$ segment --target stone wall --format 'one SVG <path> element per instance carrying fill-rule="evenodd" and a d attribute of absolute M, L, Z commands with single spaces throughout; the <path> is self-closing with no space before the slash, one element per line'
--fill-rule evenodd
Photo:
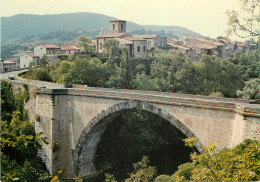
<path fill-rule="evenodd" d="M 134 57 L 137 58 L 143 58 L 147 57 L 147 41 L 145 40 L 135 40 L 133 41 L 134 43 L 134 48 L 133 46 L 134 50 Z M 138 45 L 140 49 L 139 53 L 138 51 Z M 144 48 L 145 46 L 145 50 Z"/>

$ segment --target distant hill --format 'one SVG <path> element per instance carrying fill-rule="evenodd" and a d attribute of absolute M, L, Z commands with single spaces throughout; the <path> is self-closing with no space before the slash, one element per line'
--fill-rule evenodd
<path fill-rule="evenodd" d="M 92 13 L 68 13 L 70 14 L 46 15 L 41 15 L 23 14 L 17 15 L 10 17 L 2 17 L 1 22 L 2 26 L 1 27 L 2 41 L 6 41 L 14 39 L 18 39 L 57 31 L 68 31 L 77 30 L 92 31 L 99 30 L 103 27 L 107 29 L 109 25 L 108 22 L 116 17 L 112 17 L 100 14 Z M 165 26 L 145 25 L 141 25 L 131 22 L 127 22 L 127 31 L 129 32 L 137 30 L 142 30 L 147 31 L 149 30 L 154 31 L 158 31 L 163 30 L 166 32 L 170 32 L 174 35 L 181 36 L 179 35 L 195 37 L 201 35 L 197 33 L 182 27 L 176 26 Z"/>

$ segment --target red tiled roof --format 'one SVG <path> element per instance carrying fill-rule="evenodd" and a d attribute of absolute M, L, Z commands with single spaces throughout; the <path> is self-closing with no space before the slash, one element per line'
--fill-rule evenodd
<path fill-rule="evenodd" d="M 105 33 L 103 34 L 98 35 L 95 37 L 100 38 L 111 38 L 120 37 L 118 38 L 122 37 L 131 36 L 129 34 L 125 33 Z"/>
<path fill-rule="evenodd" d="M 166 43 L 169 45 L 180 49 L 184 49 L 186 50 L 193 49 L 188 47 L 178 45 L 171 43 Z"/>
<path fill-rule="evenodd" d="M 76 41 L 72 41 L 67 43 L 66 43 L 61 46 L 61 49 L 64 50 L 80 50 L 81 49 L 77 42 Z"/>
<path fill-rule="evenodd" d="M 35 47 L 42 46 L 48 48 L 60 48 L 61 46 L 56 45 L 52 44 L 49 44 L 45 45 L 39 45 Z"/>
<path fill-rule="evenodd" d="M 115 40 L 118 40 L 120 44 L 133 44 L 133 42 L 129 40 L 128 40 L 125 38 L 115 38 Z"/>
<path fill-rule="evenodd" d="M 9 60 L 4 60 L 3 63 L 6 64 L 15 64 L 17 63 Z"/>
<path fill-rule="evenodd" d="M 33 57 L 40 57 L 31 52 L 27 53 L 29 52 L 25 52 L 26 54 L 27 55 Z"/>
<path fill-rule="evenodd" d="M 145 41 L 147 40 L 142 38 L 131 36 L 133 37 L 127 37 L 123 38 L 131 41 L 139 40 L 140 41 Z"/>
<path fill-rule="evenodd" d="M 135 37 L 145 39 L 152 39 L 156 37 L 157 36 L 159 35 L 157 34 L 146 34 L 144 35 L 132 35 Z"/>

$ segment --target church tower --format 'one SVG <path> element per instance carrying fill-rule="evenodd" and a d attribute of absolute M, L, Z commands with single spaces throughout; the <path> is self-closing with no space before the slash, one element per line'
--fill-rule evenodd
<path fill-rule="evenodd" d="M 122 20 L 115 19 L 117 20 L 111 20 L 110 23 L 110 33 L 125 33 L 126 31 L 126 21 Z"/>

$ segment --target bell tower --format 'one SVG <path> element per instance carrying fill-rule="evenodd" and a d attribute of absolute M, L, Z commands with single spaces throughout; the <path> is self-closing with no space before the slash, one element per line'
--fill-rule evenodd
<path fill-rule="evenodd" d="M 110 33 L 125 33 L 126 31 L 126 21 L 122 20 L 114 19 L 116 20 L 111 20 L 110 23 Z"/>

